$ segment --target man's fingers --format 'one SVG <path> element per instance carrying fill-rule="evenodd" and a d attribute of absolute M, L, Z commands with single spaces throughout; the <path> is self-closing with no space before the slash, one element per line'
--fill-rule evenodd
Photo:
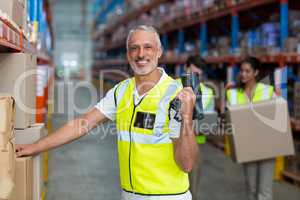
<path fill-rule="evenodd" d="M 22 149 L 16 149 L 16 156 L 18 157 L 22 157 L 24 154 Z"/>
<path fill-rule="evenodd" d="M 190 87 L 188 87 L 183 89 L 182 89 L 178 95 L 176 96 L 180 99 L 178 100 L 184 101 L 188 101 L 186 102 L 193 101 L 197 98 L 196 97 L 193 91 Z"/>
<path fill-rule="evenodd" d="M 28 155 L 27 148 L 28 147 L 30 146 L 28 145 L 17 145 L 15 151 L 17 157 L 20 157 Z"/>
<path fill-rule="evenodd" d="M 190 92 L 190 93 L 194 93 L 193 89 L 190 87 L 185 87 L 184 90 Z"/>

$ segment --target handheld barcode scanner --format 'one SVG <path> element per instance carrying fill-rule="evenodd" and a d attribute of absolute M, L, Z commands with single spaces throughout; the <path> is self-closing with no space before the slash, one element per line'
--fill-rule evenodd
<path fill-rule="evenodd" d="M 196 73 L 184 73 L 180 78 L 183 85 L 183 87 L 191 87 L 193 90 L 196 96 L 196 100 L 193 114 L 193 118 L 195 121 L 195 119 L 199 120 L 203 118 L 203 113 L 202 98 L 202 94 L 199 85 L 200 82 L 198 77 Z M 179 99 L 175 98 L 171 103 L 170 105 L 172 109 L 174 109 L 176 112 L 175 118 L 178 118 L 178 122 L 180 120 L 179 113 L 181 105 L 181 103 Z"/>

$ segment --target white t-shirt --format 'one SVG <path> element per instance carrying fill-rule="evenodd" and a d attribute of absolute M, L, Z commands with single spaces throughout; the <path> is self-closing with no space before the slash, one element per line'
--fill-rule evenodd
<path fill-rule="evenodd" d="M 118 86 L 114 86 L 113 88 L 108 91 L 105 97 L 100 100 L 100 101 L 95 107 L 100 111 L 109 119 L 113 121 L 115 121 L 116 117 L 116 109 L 114 96 L 114 92 L 117 87 Z M 181 123 L 177 121 L 174 117 L 176 113 L 175 112 L 171 110 L 170 113 L 170 118 L 169 127 L 170 131 L 169 136 L 171 138 L 178 138 L 180 135 L 180 131 Z M 142 94 L 144 95 L 139 95 L 137 90 L 135 87 L 134 94 L 134 103 L 136 104 L 148 93 Z M 164 69 L 161 68 L 157 68 L 161 71 L 162 75 L 160 79 L 157 84 L 161 83 L 165 78 L 166 80 L 167 75 L 164 70 Z"/>

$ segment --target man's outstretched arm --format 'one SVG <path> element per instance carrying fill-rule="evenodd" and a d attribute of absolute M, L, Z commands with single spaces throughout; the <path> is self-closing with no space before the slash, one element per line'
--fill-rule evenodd
<path fill-rule="evenodd" d="M 100 111 L 96 108 L 94 108 L 82 116 L 68 122 L 56 131 L 49 135 L 32 144 L 22 145 L 17 145 L 16 149 L 16 153 L 18 157 L 38 154 L 45 151 L 50 150 L 65 144 L 73 141 L 83 136 L 89 132 L 93 128 L 98 125 L 98 124 L 107 120 L 106 116 Z"/>

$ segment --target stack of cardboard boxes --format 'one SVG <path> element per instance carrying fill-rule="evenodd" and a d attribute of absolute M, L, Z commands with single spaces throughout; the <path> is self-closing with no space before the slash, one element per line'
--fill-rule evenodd
<path fill-rule="evenodd" d="M 15 102 L 15 111 L 10 110 L 7 105 L 14 104 L 12 103 L 8 104 L 0 103 L 1 124 L 3 122 L 3 125 L 0 132 L 7 137 L 0 137 L 1 146 L 1 154 L 6 154 L 0 157 L 2 169 L 4 169 L 9 176 L 0 174 L 0 180 L 3 177 L 9 177 L 14 186 L 14 189 L 11 193 L 10 197 L 5 198 L 9 200 L 40 200 L 44 189 L 43 174 L 43 158 L 40 156 L 19 158 L 15 158 L 14 148 L 15 144 L 26 144 L 35 142 L 42 137 L 46 135 L 46 132 L 44 124 L 35 124 L 36 110 L 36 56 L 26 53 L 8 53 L 6 54 L 0 54 L 0 94 L 10 95 L 11 102 Z M 4 98 L 9 102 L 9 97 Z M 14 117 L 14 121 L 10 119 Z M 2 119 L 6 119 L 4 123 Z"/>
<path fill-rule="evenodd" d="M 15 145 L 16 137 L 14 128 L 15 104 L 14 100 L 12 96 L 6 96 L 2 95 L 4 96 L 0 96 L 0 114 L 1 118 L 0 123 L 0 200 L 33 200 L 33 185 L 34 187 L 33 177 L 34 169 L 32 165 L 33 159 L 32 157 L 16 158 L 15 151 Z"/>
<path fill-rule="evenodd" d="M 40 200 L 43 189 L 44 190 L 42 157 L 38 156 L 34 157 L 15 158 L 15 144 L 23 144 L 32 143 L 36 141 L 46 134 L 44 124 L 35 124 L 36 120 L 36 86 L 37 60 L 35 55 L 28 53 L 0 53 L 0 200 Z M 6 19 L 16 29 L 23 32 L 27 37 L 28 25 L 27 4 L 29 0 L 0 0 L 0 17 Z"/>

